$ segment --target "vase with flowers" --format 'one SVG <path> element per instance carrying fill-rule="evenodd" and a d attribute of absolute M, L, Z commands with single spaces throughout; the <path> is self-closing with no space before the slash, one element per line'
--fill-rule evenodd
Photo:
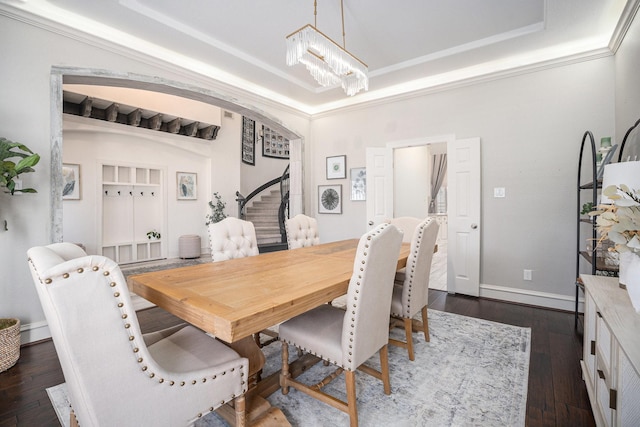
<path fill-rule="evenodd" d="M 608 250 L 617 252 L 619 256 L 619 283 L 627 289 L 636 311 L 640 312 L 640 190 L 632 189 L 622 183 L 620 185 L 610 185 L 603 189 L 602 194 L 610 199 L 614 203 L 606 205 L 599 205 L 597 210 L 590 213 L 591 216 L 596 216 L 597 229 L 600 235 L 598 242 L 599 246 L 608 239 L 614 245 Z"/>

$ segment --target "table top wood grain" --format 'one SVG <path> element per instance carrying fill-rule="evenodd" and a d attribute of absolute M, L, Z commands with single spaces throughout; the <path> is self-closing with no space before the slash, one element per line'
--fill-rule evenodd
<path fill-rule="evenodd" d="M 352 273 L 358 238 L 304 248 L 261 254 L 256 256 L 171 269 L 130 276 L 127 280 L 131 291 L 188 322 L 229 343 L 235 342 L 330 301 L 346 293 Z M 406 264 L 410 248 L 408 243 L 403 243 L 396 268 L 403 268 Z"/>

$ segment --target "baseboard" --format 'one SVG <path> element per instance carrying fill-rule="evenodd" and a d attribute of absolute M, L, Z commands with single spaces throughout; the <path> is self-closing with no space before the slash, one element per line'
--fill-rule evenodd
<path fill-rule="evenodd" d="M 50 338 L 51 334 L 49 330 L 48 323 L 45 321 L 41 321 L 28 324 L 21 324 L 20 328 L 21 336 L 20 335 L 21 345 L 26 344 Z"/>
<path fill-rule="evenodd" d="M 515 288 L 484 284 L 480 284 L 480 297 L 490 298 L 505 301 L 530 305 L 559 310 L 574 312 L 575 308 L 575 301 L 574 297 L 565 295 Z M 584 299 L 580 297 L 578 308 L 580 312 L 584 312 Z"/>

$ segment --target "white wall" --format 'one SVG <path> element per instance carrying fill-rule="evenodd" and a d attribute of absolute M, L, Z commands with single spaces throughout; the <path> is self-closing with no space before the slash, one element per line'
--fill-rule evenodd
<path fill-rule="evenodd" d="M 422 218 L 427 217 L 430 195 L 430 174 L 431 176 L 430 164 L 429 145 L 400 148 L 394 150 L 394 217 L 408 216 Z"/>
<path fill-rule="evenodd" d="M 244 196 L 248 196 L 255 189 L 268 181 L 281 176 L 289 163 L 289 159 L 281 159 L 262 156 L 262 141 L 260 134 L 263 124 L 259 122 L 255 122 L 255 129 L 256 140 L 255 147 L 255 165 L 250 165 L 242 163 L 241 167 L 242 175 L 241 192 Z"/>
<path fill-rule="evenodd" d="M 313 119 L 313 140 L 323 142 L 311 146 L 316 167 L 327 156 L 346 154 L 348 164 L 353 166 L 365 163 L 365 146 L 383 147 L 388 142 L 410 140 L 445 134 L 455 134 L 457 138 L 480 137 L 482 162 L 481 285 L 507 288 L 526 293 L 547 293 L 566 302 L 570 308 L 574 293 L 575 225 L 575 189 L 578 154 L 582 135 L 588 128 L 598 135 L 614 134 L 614 64 L 612 57 L 574 64 L 387 103 L 328 114 Z M 355 237 L 366 231 L 366 206 L 344 199 L 343 215 L 318 215 L 316 205 L 312 208 L 327 241 Z M 325 183 L 324 169 L 315 167 L 312 186 Z M 506 199 L 496 199 L 492 197 L 494 187 L 506 187 Z M 533 281 L 523 281 L 523 269 L 533 269 Z"/>
<path fill-rule="evenodd" d="M 640 68 L 640 19 L 636 18 L 628 30 L 624 40 L 615 56 L 616 76 L 616 85 L 615 89 L 616 101 L 615 115 L 616 119 L 616 137 L 611 141 L 620 144 L 626 132 L 640 117 L 640 80 L 638 76 Z M 640 160 L 640 140 L 627 141 L 627 146 L 624 150 L 624 155 L 637 155 Z M 617 152 L 615 158 L 617 161 Z"/>
<path fill-rule="evenodd" d="M 178 257 L 178 238 L 185 234 L 196 234 L 201 236 L 202 248 L 206 251 L 208 244 L 205 216 L 209 211 L 208 202 L 211 198 L 210 171 L 218 146 L 224 142 L 219 140 L 207 141 L 167 134 L 94 120 L 65 115 L 63 139 L 64 143 L 63 162 L 81 164 L 81 200 L 64 200 L 63 207 L 64 241 L 83 242 L 90 254 L 100 253 L 97 242 L 98 236 L 96 224 L 102 222 L 101 213 L 97 211 L 98 201 L 102 194 L 98 163 L 107 163 L 140 166 L 167 170 L 164 178 L 167 212 L 166 233 L 162 236 L 169 257 Z M 177 171 L 197 173 L 197 200 L 177 200 L 176 175 Z"/>

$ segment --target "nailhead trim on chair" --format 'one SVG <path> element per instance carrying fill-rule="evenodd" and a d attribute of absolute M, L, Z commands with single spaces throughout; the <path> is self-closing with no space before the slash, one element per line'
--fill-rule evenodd
<path fill-rule="evenodd" d="M 422 242 L 424 234 L 424 230 L 433 220 L 433 218 L 428 218 L 427 221 L 420 226 L 419 233 L 417 240 L 415 249 L 414 254 L 417 254 Z M 410 298 L 413 284 L 413 278 L 415 273 L 416 265 L 416 257 L 414 256 L 411 267 L 410 271 L 410 275 L 408 276 L 409 282 L 408 295 Z M 411 300 L 410 300 L 405 313 L 391 313 L 392 316 L 397 317 L 406 318 L 409 316 L 411 304 Z"/>
<path fill-rule="evenodd" d="M 136 335 L 128 335 L 128 339 L 132 346 L 133 353 L 136 354 L 139 352 L 139 348 L 135 345 Z M 246 381 L 242 380 L 241 382 L 243 395 L 247 390 Z M 108 284 L 110 288 L 117 288 L 118 284 L 111 280 Z M 44 280 L 44 284 L 51 284 L 53 281 L 50 277 Z M 91 271 L 96 272 L 100 271 L 100 266 L 93 266 Z M 128 318 L 128 314 L 124 311 L 120 317 L 124 320 Z M 124 303 L 120 300 L 116 306 L 121 309 L 124 307 Z M 232 394 L 231 399 L 222 401 L 223 404 L 236 398 L 236 394 Z M 117 291 L 113 293 L 114 298 L 119 298 L 121 293 Z M 37 271 L 30 257 L 28 260 L 36 273 Z M 124 323 L 124 328 L 129 330 L 131 326 L 130 323 Z M 80 274 L 84 273 L 84 269 L 79 268 L 75 271 Z M 155 373 L 151 372 L 147 375 L 151 379 L 155 377 Z M 109 271 L 105 270 L 102 275 L 106 277 L 110 275 Z M 168 384 L 172 387 L 175 383 L 175 381 L 169 379 Z M 69 273 L 65 273 L 61 276 L 65 279 L 70 277 Z M 143 365 L 141 369 L 144 373 L 148 370 L 147 366 Z M 139 363 L 143 363 L 143 358 L 139 357 L 135 360 Z M 190 384 L 194 385 L 197 384 L 197 380 L 193 379 Z M 166 379 L 160 378 L 158 383 L 164 383 Z M 240 376 L 244 379 L 245 373 L 241 371 Z M 183 386 L 185 385 L 185 381 L 181 381 L 179 385 Z M 218 376 L 213 374 L 212 379 L 215 380 Z M 209 408 L 209 412 L 213 412 L 214 407 Z M 202 380 L 203 383 L 208 380 L 204 377 Z M 244 366 L 240 366 L 240 370 L 244 370 Z M 235 372 L 235 368 L 231 368 L 231 372 Z M 226 370 L 221 374 L 226 376 Z M 197 417 L 203 417 L 200 412 Z"/>
<path fill-rule="evenodd" d="M 347 367 L 341 362 L 331 360 L 316 352 L 310 351 L 304 347 L 300 346 L 295 343 L 284 340 L 280 340 L 289 345 L 292 345 L 301 350 L 327 361 L 339 367 L 348 371 L 354 371 L 349 367 Z M 350 324 L 351 329 L 349 332 L 350 337 L 348 347 L 351 351 L 347 352 L 352 357 L 354 329 L 355 329 L 355 317 L 351 317 L 351 321 L 354 322 Z M 356 286 L 361 286 L 362 274 L 359 274 L 356 282 Z M 363 254 L 366 258 L 368 254 L 369 243 L 365 243 L 365 249 Z M 355 316 L 357 304 L 352 304 L 353 308 L 351 312 L 352 316 Z M 376 232 L 376 234 L 380 234 L 382 230 L 391 224 L 385 224 L 384 227 L 380 227 Z M 364 269 L 363 265 L 365 265 L 367 261 L 363 259 L 361 263 L 360 271 L 361 273 Z M 372 240 L 372 236 L 367 236 L 367 240 Z M 359 294 L 359 289 L 356 287 L 355 293 Z M 348 362 L 351 363 L 352 359 L 348 357 Z M 354 301 L 358 301 L 358 298 L 354 296 Z"/>

